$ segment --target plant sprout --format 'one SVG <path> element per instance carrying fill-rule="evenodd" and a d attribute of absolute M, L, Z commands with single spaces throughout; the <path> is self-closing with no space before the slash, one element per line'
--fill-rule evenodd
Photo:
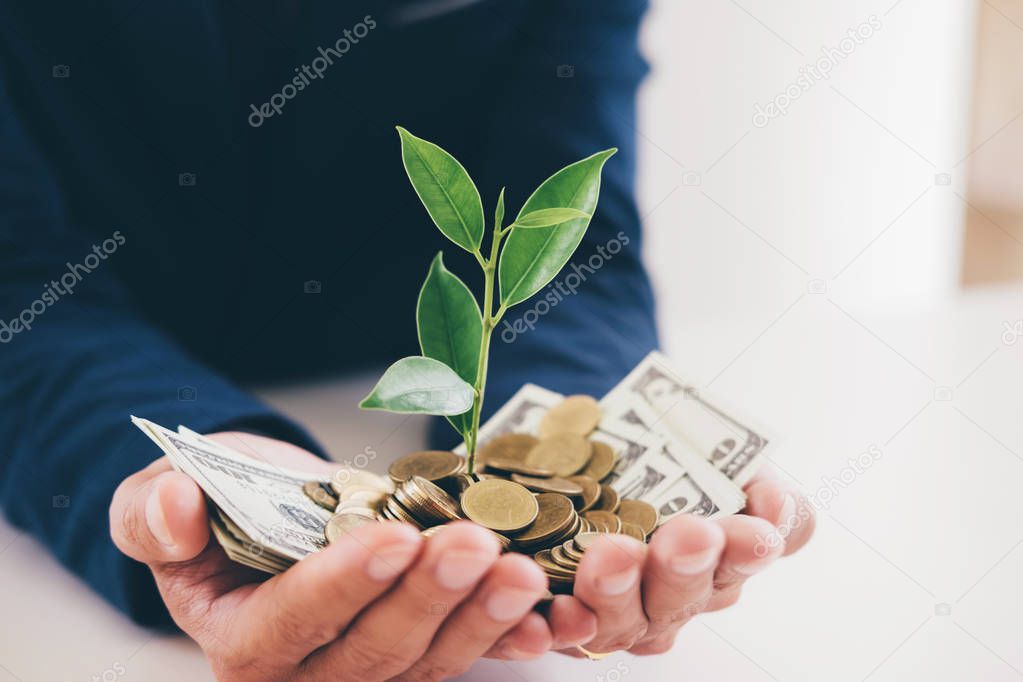
<path fill-rule="evenodd" d="M 417 305 L 417 328 L 422 355 L 403 358 L 389 367 L 359 407 L 408 414 L 444 415 L 465 441 L 468 454 L 467 473 L 474 474 L 492 331 L 510 308 L 532 297 L 551 281 L 566 264 L 582 240 L 598 201 L 602 167 L 617 150 L 607 149 L 565 167 L 544 181 L 525 202 L 515 219 L 505 226 L 504 188 L 498 194 L 489 248 L 484 250 L 485 216 L 480 194 L 465 168 L 445 150 L 398 127 L 404 167 L 413 187 L 437 228 L 450 240 L 473 255 L 483 272 L 484 286 L 482 309 L 465 283 L 445 267 L 441 252 L 434 258 L 421 289 Z"/>

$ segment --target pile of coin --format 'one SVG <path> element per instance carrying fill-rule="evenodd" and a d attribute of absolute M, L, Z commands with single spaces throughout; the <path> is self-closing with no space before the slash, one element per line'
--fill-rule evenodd
<path fill-rule="evenodd" d="M 317 504 L 336 513 L 325 528 L 328 542 L 357 526 L 377 520 L 396 520 L 414 525 L 428 536 L 448 521 L 464 518 L 490 530 L 497 536 L 505 550 L 531 555 L 549 577 L 552 591 L 571 591 L 579 561 L 592 542 L 603 534 L 624 534 L 644 542 L 658 524 L 658 511 L 645 501 L 623 499 L 606 481 L 614 470 L 618 457 L 610 445 L 587 437 L 601 421 L 601 409 L 590 396 L 570 396 L 549 410 L 539 424 L 538 435 L 509 433 L 491 438 L 479 451 L 477 473 L 466 473 L 466 459 L 450 451 L 427 451 L 412 453 L 394 462 L 389 469 L 389 483 L 369 473 L 343 470 L 328 484 L 308 482 L 303 490 Z"/>

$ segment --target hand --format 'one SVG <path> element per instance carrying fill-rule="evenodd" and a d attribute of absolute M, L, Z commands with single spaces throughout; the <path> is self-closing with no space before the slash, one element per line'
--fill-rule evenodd
<path fill-rule="evenodd" d="M 302 679 L 307 680 L 436 680 L 459 674 L 485 653 L 506 658 L 533 658 L 549 650 L 553 642 L 587 641 L 597 629 L 592 615 L 566 625 L 556 639 L 545 619 L 531 609 L 547 588 L 543 571 L 524 555 L 501 554 L 494 535 L 468 522 L 454 523 L 427 541 L 411 526 L 391 522 L 364 526 L 274 578 L 231 562 L 216 542 L 210 542 L 206 506 L 200 487 L 162 458 L 124 481 L 116 491 L 110 510 L 111 534 L 120 551 L 150 566 L 161 595 L 176 623 L 201 646 L 219 680 L 241 681 Z M 289 467 L 330 473 L 333 467 L 294 445 L 247 434 L 227 433 L 212 436 L 230 447 Z"/>
<path fill-rule="evenodd" d="M 813 512 L 799 492 L 785 485 L 770 471 L 762 471 L 747 486 L 747 513 L 713 521 L 690 515 L 676 517 L 657 530 L 647 546 L 626 536 L 605 537 L 588 550 L 578 570 L 573 597 L 565 597 L 596 614 L 599 633 L 583 646 L 592 653 L 626 650 L 638 655 L 660 654 L 670 650 L 681 627 L 699 612 L 721 610 L 737 602 L 746 579 L 768 567 L 777 557 L 795 552 L 810 539 L 814 526 Z M 578 650 L 568 648 L 561 653 L 579 656 Z"/>

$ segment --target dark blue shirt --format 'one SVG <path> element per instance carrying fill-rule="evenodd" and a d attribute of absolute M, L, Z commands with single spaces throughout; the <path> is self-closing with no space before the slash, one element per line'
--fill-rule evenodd
<path fill-rule="evenodd" d="M 205 432 L 248 428 L 322 452 L 301 429 L 237 387 L 239 383 L 295 378 L 383 364 L 417 352 L 414 315 L 417 292 L 433 255 L 443 248 L 448 266 L 476 286 L 477 265 L 435 229 L 409 185 L 400 161 L 396 123 L 442 146 L 462 161 L 480 188 L 489 214 L 503 185 L 513 212 L 545 177 L 569 163 L 612 145 L 622 150 L 605 167 L 600 205 L 586 237 L 567 268 L 538 297 L 510 310 L 495 335 L 486 402 L 490 412 L 527 380 L 561 391 L 601 395 L 656 344 L 652 293 L 641 259 L 640 223 L 634 196 L 636 90 L 647 68 L 637 49 L 637 28 L 646 3 L 639 0 L 503 0 L 346 3 L 245 1 L 44 3 L 1 1 L 0 12 L 0 500 L 10 522 L 29 531 L 106 598 L 142 624 L 170 624 L 147 569 L 117 552 L 109 537 L 107 510 L 115 486 L 159 454 L 128 421 L 129 413 Z M 446 427 L 434 431 L 434 444 L 451 446 L 453 433 Z"/>

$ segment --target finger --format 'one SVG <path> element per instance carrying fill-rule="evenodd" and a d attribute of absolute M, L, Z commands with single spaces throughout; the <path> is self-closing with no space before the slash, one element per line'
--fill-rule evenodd
<path fill-rule="evenodd" d="M 763 542 L 774 542 L 784 540 L 785 548 L 784 555 L 789 555 L 797 551 L 809 541 L 815 528 L 815 516 L 813 510 L 806 499 L 797 489 L 782 482 L 775 475 L 758 476 L 746 489 L 747 497 L 746 513 L 764 519 L 774 524 L 776 537 L 765 538 Z"/>
<path fill-rule="evenodd" d="M 472 591 L 498 558 L 500 550 L 498 542 L 492 533 L 472 523 L 460 522 L 447 525 L 427 542 L 421 557 L 396 586 L 357 618 L 341 639 L 313 656 L 306 669 L 327 679 L 343 673 L 345 678 L 364 680 L 388 679 L 406 670 L 425 653 L 435 634 L 447 617 Z"/>
<path fill-rule="evenodd" d="M 116 490 L 109 510 L 110 530 L 113 541 L 122 552 L 139 561 L 148 564 L 185 561 L 196 557 L 208 543 L 209 531 L 204 500 L 198 486 L 184 474 L 173 471 L 167 459 L 161 458 L 124 480 Z"/>
<path fill-rule="evenodd" d="M 401 574 L 414 562 L 422 549 L 423 541 L 418 531 L 409 525 L 389 522 L 357 527 L 322 550 L 307 557 L 279 575 L 257 587 L 240 605 L 237 618 L 238 638 L 243 648 L 241 659 L 259 660 L 271 652 L 275 659 L 294 664 L 304 659 L 318 648 L 336 639 L 361 611 L 392 587 Z"/>
<path fill-rule="evenodd" d="M 176 623 L 196 639 L 205 614 L 217 598 L 254 577 L 255 572 L 236 568 L 216 545 L 209 545 L 209 528 L 205 501 L 199 487 L 184 474 L 172 470 L 167 458 L 161 458 L 125 480 L 116 490 L 109 510 L 110 532 L 115 545 L 127 555 L 149 566 L 165 604 Z"/>
<path fill-rule="evenodd" d="M 641 600 L 639 586 L 647 549 L 646 545 L 630 537 L 619 535 L 610 535 L 601 538 L 588 549 L 578 569 L 574 589 L 575 596 L 597 616 L 598 631 L 595 637 L 584 645 L 588 650 L 601 653 L 629 648 L 645 634 L 647 623 Z"/>
<path fill-rule="evenodd" d="M 763 541 L 774 531 L 774 526 L 760 518 L 743 515 L 734 515 L 717 521 L 726 535 L 725 548 L 714 576 L 714 585 L 715 591 L 705 610 L 716 611 L 734 604 L 737 600 L 744 582 L 750 577 L 763 570 L 782 554 L 784 547 L 784 541 L 780 545 L 770 546 Z"/>
<path fill-rule="evenodd" d="M 484 656 L 490 658 L 506 660 L 531 660 L 542 656 L 551 650 L 553 641 L 550 626 L 540 613 L 532 612 L 526 614 L 520 622 L 500 639 Z"/>
<path fill-rule="evenodd" d="M 553 637 L 552 649 L 567 649 L 590 642 L 596 635 L 598 630 L 597 617 L 582 601 L 572 595 L 557 595 L 549 607 L 548 620 Z"/>
<path fill-rule="evenodd" d="M 661 637 L 671 642 L 680 627 L 695 615 L 701 612 L 712 595 L 714 571 L 725 547 L 725 533 L 719 525 L 698 516 L 680 515 L 659 528 L 651 539 L 642 585 L 643 603 L 649 624 L 648 629 L 639 647 L 653 643 Z M 646 653 L 634 648 L 633 653 Z"/>
<path fill-rule="evenodd" d="M 538 565 L 523 555 L 507 554 L 497 560 L 472 596 L 448 617 L 434 638 L 427 652 L 408 670 L 401 676 L 402 680 L 432 680 L 445 679 L 459 675 L 465 671 L 533 608 L 547 588 L 547 579 Z"/>

